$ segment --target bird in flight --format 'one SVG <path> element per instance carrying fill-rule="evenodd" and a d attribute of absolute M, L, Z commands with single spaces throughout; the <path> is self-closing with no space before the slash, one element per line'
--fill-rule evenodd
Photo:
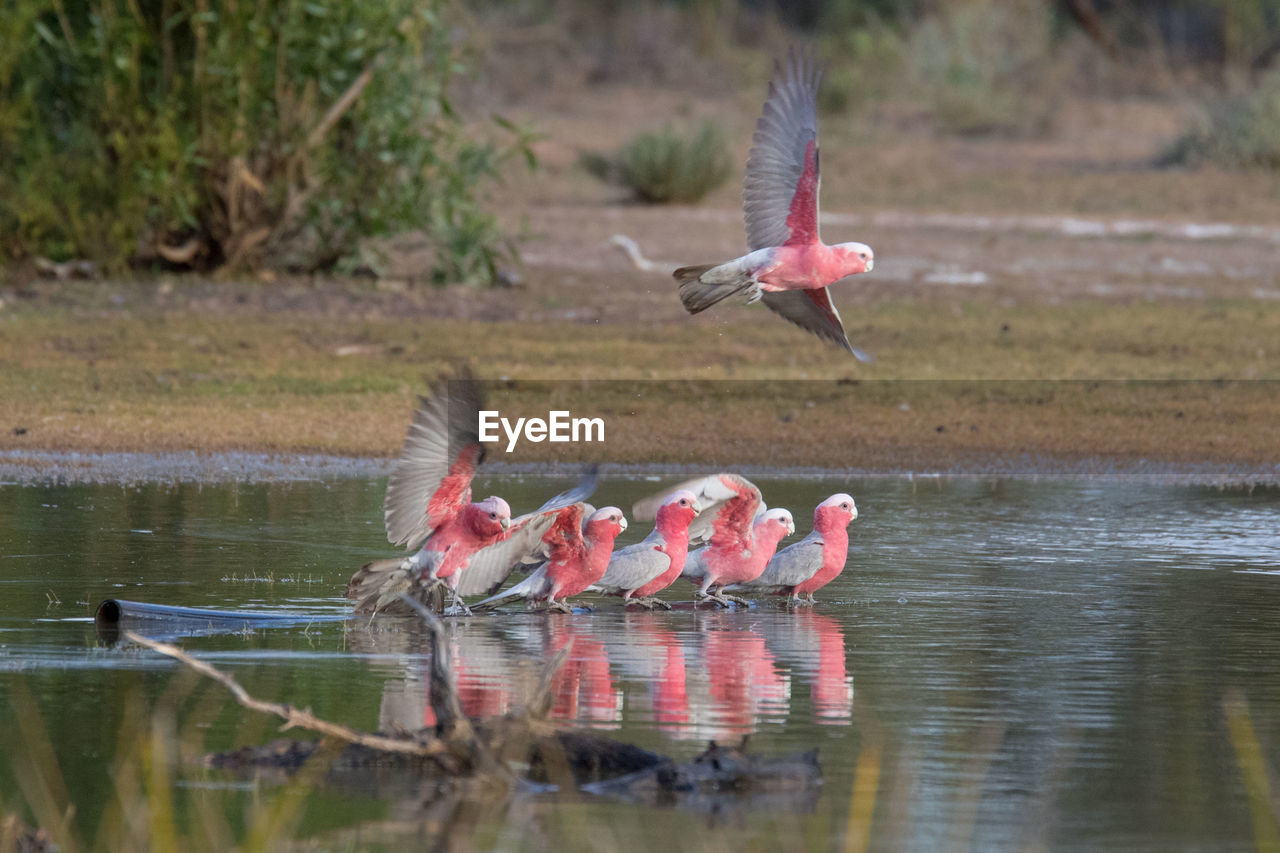
<path fill-rule="evenodd" d="M 744 212 L 749 254 L 723 263 L 681 267 L 674 272 L 682 304 L 691 313 L 698 313 L 735 294 L 744 293 L 750 303 L 760 301 L 787 320 L 842 347 L 864 362 L 872 359 L 851 345 L 827 286 L 848 276 L 873 270 L 874 254 L 870 247 L 857 241 L 828 245 L 820 240 L 818 227 L 819 163 L 816 97 L 821 74 L 808 54 L 791 50 L 785 64 L 776 64 L 776 73 L 755 130 L 744 178 Z"/>

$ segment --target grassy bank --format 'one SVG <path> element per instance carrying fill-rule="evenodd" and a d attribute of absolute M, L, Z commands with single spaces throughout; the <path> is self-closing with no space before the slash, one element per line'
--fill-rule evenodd
<path fill-rule="evenodd" d="M 878 358 L 871 366 L 858 364 L 758 310 L 738 310 L 704 323 L 676 319 L 643 324 L 555 321 L 537 294 L 506 294 L 517 323 L 448 316 L 436 291 L 391 295 L 336 285 L 301 288 L 292 307 L 266 312 L 257 286 L 204 285 L 175 293 L 153 283 L 85 291 L 30 292 L 0 313 L 1 448 L 78 450 L 261 450 L 383 456 L 397 451 L 416 395 L 458 358 L 468 358 L 483 378 L 508 380 L 493 391 L 494 404 L 505 412 L 533 417 L 554 406 L 606 418 L 606 449 L 524 443 L 510 461 L 536 461 L 578 455 L 622 462 L 934 467 L 1019 453 L 1263 464 L 1274 461 L 1274 424 L 1280 414 L 1280 394 L 1274 381 L 1280 305 L 1252 301 L 1020 304 L 979 298 L 943 303 L 885 299 L 860 307 L 853 335 Z M 357 316 L 342 308 L 350 299 L 363 306 Z M 1134 379 L 1195 382 L 1108 382 Z"/>

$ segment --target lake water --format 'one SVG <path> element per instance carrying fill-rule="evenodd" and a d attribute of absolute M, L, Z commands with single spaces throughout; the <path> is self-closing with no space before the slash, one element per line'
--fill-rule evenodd
<path fill-rule="evenodd" d="M 553 717 L 685 760 L 708 741 L 751 735 L 752 749 L 769 754 L 819 748 L 825 783 L 811 797 L 785 802 L 717 803 L 706 810 L 660 809 L 584 796 L 529 795 L 483 812 L 466 827 L 477 847 L 672 849 L 878 846 L 896 849 L 1251 849 L 1276 828 L 1280 754 L 1280 489 L 1224 490 L 1130 482 L 924 480 L 759 481 L 770 505 L 792 508 L 803 536 L 818 500 L 847 489 L 859 501 L 848 568 L 809 611 L 788 612 L 772 600 L 738 612 L 624 612 L 612 599 L 588 613 L 454 619 L 447 623 L 465 709 L 478 716 L 514 709 L 548 657 L 571 641 L 574 651 L 555 684 Z M 89 616 L 108 597 L 179 605 L 297 612 L 296 625 L 182 639 L 182 647 L 232 673 L 260 698 L 290 702 L 361 729 L 425 722 L 423 635 L 412 622 L 348 620 L 342 589 L 353 568 L 390 553 L 381 528 L 382 481 L 352 479 L 277 485 L 0 487 L 0 751 L 0 811 L 24 810 L 57 763 L 80 838 L 94 839 L 129 767 L 128 732 L 148 732 L 150 750 L 179 755 L 173 794 L 181 831 L 198 834 L 195 815 L 221 814 L 227 841 L 251 830 L 254 810 L 280 783 L 200 768 L 200 754 L 278 737 L 276 721 L 241 710 L 223 689 L 150 652 L 102 643 Z M 390 846 L 436 838 L 448 830 L 413 783 L 380 778 L 375 785 L 303 788 L 292 834 L 321 849 Z M 538 504 L 565 483 L 526 478 L 477 484 L 478 494 L 501 493 L 518 509 Z M 660 484 L 605 481 L 594 500 L 628 507 Z M 640 539 L 648 526 L 634 523 L 624 541 Z"/>

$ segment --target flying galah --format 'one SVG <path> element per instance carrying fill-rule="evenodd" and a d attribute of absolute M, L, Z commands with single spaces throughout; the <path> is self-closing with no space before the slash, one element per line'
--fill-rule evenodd
<path fill-rule="evenodd" d="M 415 412 L 398 460 L 389 480 L 384 501 L 384 517 L 388 540 L 413 552 L 410 556 L 369 562 L 353 575 L 345 592 L 360 612 L 406 615 L 414 612 L 398 598 L 402 592 L 424 601 L 441 583 L 452 592 L 454 607 L 462 610 L 458 581 L 475 553 L 526 528 L 543 532 L 553 524 L 556 510 L 589 497 L 598 481 L 594 468 L 574 488 L 551 499 L 537 511 L 513 520 L 508 503 L 498 496 L 472 503 L 471 482 L 485 453 L 478 434 L 479 411 L 483 408 L 482 391 L 465 367 L 452 380 L 442 379 Z"/>
<path fill-rule="evenodd" d="M 873 270 L 874 255 L 870 246 L 852 241 L 828 246 L 820 240 L 818 225 L 819 166 L 816 99 L 821 74 L 807 54 L 792 50 L 785 65 L 775 63 L 776 73 L 755 130 L 744 178 L 744 210 L 749 254 L 724 263 L 682 267 L 674 272 L 683 306 L 691 313 L 698 313 L 735 294 L 746 293 L 749 302 L 760 301 L 787 320 L 842 347 L 865 362 L 871 358 L 851 345 L 827 287 L 844 277 Z"/>
<path fill-rule="evenodd" d="M 573 612 L 564 599 L 583 592 L 602 577 L 608 564 L 616 538 L 628 525 L 621 510 L 613 506 L 595 510 L 580 501 L 557 511 L 555 523 L 533 543 L 527 542 L 527 537 L 514 537 L 490 547 L 474 557 L 474 579 L 493 578 L 499 585 L 515 566 L 541 560 L 541 564 L 526 579 L 504 591 L 480 602 L 476 608 L 491 608 L 509 599 L 520 598 L 531 603 L 545 601 L 549 609 Z"/>
<path fill-rule="evenodd" d="M 802 595 L 807 597 L 804 603 L 815 604 L 813 593 L 833 580 L 845 568 L 849 544 L 847 526 L 859 516 L 854 500 L 849 494 L 839 493 L 826 499 L 815 508 L 813 531 L 803 539 L 778 552 L 769 562 L 763 573 L 754 580 L 737 584 L 733 588 L 759 593 L 786 594 L 791 605 L 800 605 Z"/>
<path fill-rule="evenodd" d="M 670 609 L 670 605 L 655 597 L 658 592 L 668 587 L 683 570 L 689 544 L 689 525 L 699 513 L 701 508 L 693 491 L 682 489 L 668 494 L 657 511 L 654 530 L 643 541 L 621 548 L 613 553 L 605 573 L 591 589 L 609 595 L 621 595 L 625 604 L 637 603 L 649 609 L 656 607 Z"/>

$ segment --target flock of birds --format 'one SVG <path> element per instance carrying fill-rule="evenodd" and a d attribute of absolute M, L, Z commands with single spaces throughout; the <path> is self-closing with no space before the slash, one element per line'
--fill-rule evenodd
<path fill-rule="evenodd" d="M 858 515 L 853 498 L 841 492 L 826 499 L 815 508 L 813 532 L 797 543 L 777 552 L 778 543 L 796 530 L 788 510 L 766 508 L 759 489 L 740 475 L 723 473 L 690 481 L 633 507 L 636 520 L 655 520 L 654 530 L 641 542 L 613 551 L 616 538 L 628 525 L 622 510 L 612 506 L 596 509 L 585 503 L 597 484 L 594 472 L 532 513 L 513 518 L 508 503 L 497 497 L 471 502 L 471 483 L 484 452 L 478 436 L 479 388 L 467 374 L 442 384 L 416 413 L 384 500 L 388 539 L 412 552 L 409 557 L 371 562 L 353 575 L 346 592 L 363 612 L 411 611 L 402 595 L 425 600 L 446 589 L 452 597 L 451 611 L 471 613 L 463 598 L 486 594 L 474 607 L 488 609 L 516 599 L 568 612 L 567 599 L 592 589 L 647 608 L 671 606 L 656 596 L 682 576 L 696 585 L 696 602 L 746 603 L 732 591 L 787 594 L 792 604 L 813 601 L 813 592 L 830 582 L 844 567 L 848 546 L 847 526 Z M 828 290 L 830 283 L 874 268 L 874 252 L 863 243 L 823 244 L 818 233 L 819 162 L 817 140 L 817 93 L 821 75 L 809 55 L 793 50 L 778 67 L 755 131 L 744 179 L 744 211 L 749 254 L 724 263 L 682 267 L 674 272 L 684 308 L 696 314 L 737 293 L 764 304 L 786 319 L 866 360 L 870 358 L 851 345 Z M 498 593 L 504 582 L 518 568 L 529 576 Z"/>
<path fill-rule="evenodd" d="M 438 593 L 449 593 L 451 615 L 489 609 L 514 600 L 571 613 L 567 599 L 588 591 L 621 597 L 626 605 L 671 608 L 658 594 L 683 577 L 695 585 L 694 601 L 727 607 L 748 602 L 730 592 L 787 595 L 791 604 L 814 603 L 813 593 L 833 580 L 846 566 L 849 523 L 858 516 L 854 498 L 844 493 L 832 495 L 815 507 L 813 532 L 779 552 L 778 544 L 797 529 L 789 510 L 765 507 L 760 489 L 739 474 L 722 473 L 691 480 L 634 504 L 633 518 L 655 521 L 653 530 L 640 542 L 615 550 L 616 537 L 629 526 L 622 510 L 613 506 L 597 509 L 586 503 L 599 481 L 594 468 L 573 488 L 554 497 L 532 512 L 513 518 L 509 504 L 499 496 L 473 502 L 470 486 L 485 453 L 478 434 L 478 415 L 483 406 L 480 385 L 464 369 L 455 379 L 440 382 L 415 413 L 383 501 L 386 530 L 391 543 L 408 547 L 409 556 L 369 562 L 353 575 L 345 592 L 361 613 L 412 613 L 405 596 L 429 606 Z M 523 580 L 497 592 L 518 569 L 529 573 Z M 469 607 L 463 599 L 482 594 L 488 597 Z"/>

